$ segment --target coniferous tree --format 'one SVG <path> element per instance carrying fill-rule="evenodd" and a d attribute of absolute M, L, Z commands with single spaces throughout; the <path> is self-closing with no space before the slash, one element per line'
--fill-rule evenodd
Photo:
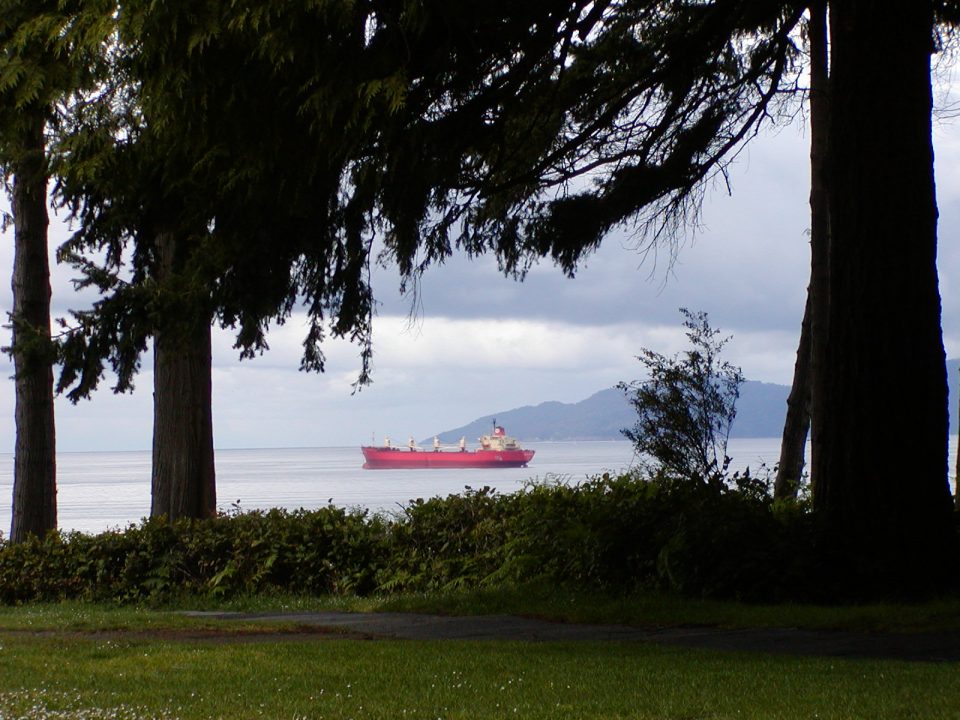
<path fill-rule="evenodd" d="M 287 6 L 290 12 L 274 13 L 260 3 L 194 3 L 189 6 L 165 6 L 130 0 L 118 18 L 118 45 L 113 59 L 112 90 L 102 103 L 84 107 L 64 141 L 69 157 L 60 186 L 61 196 L 79 221 L 79 230 L 63 251 L 104 294 L 91 310 L 74 313 L 71 332 L 63 345 L 64 371 L 59 384 L 76 400 L 98 387 L 107 361 L 118 376 L 115 390 L 129 390 L 150 337 L 154 348 L 154 433 L 151 516 L 204 517 L 215 511 L 211 391 L 211 323 L 237 328 L 237 347 L 245 356 L 266 349 L 265 334 L 270 321 L 284 322 L 300 299 L 306 302 L 311 324 L 304 354 L 304 367 L 322 369 L 321 342 L 326 332 L 368 340 L 372 301 L 366 279 L 370 243 L 358 234 L 365 218 L 340 205 L 350 122 L 358 122 L 355 98 L 339 88 L 337 70 L 363 42 L 364 25 L 348 7 Z M 312 92 L 331 116 L 319 122 L 302 114 Z M 324 152 L 306 152 L 303 144 L 317 133 L 327 133 Z M 294 26 L 302 33 L 299 46 L 285 42 Z M 97 263 L 86 258 L 90 249 L 102 251 Z M 369 341 L 361 350 L 364 367 L 369 360 Z M 323 36 L 338 38 L 338 42 L 316 43 Z M 290 63 L 292 52 L 303 64 Z M 279 23 L 267 33 L 265 23 Z"/>
<path fill-rule="evenodd" d="M 15 440 L 12 521 L 10 537 L 13 542 L 21 542 L 29 535 L 41 535 L 57 527 L 55 434 L 53 385 L 53 365 L 55 354 L 50 337 L 50 278 L 47 249 L 47 174 L 44 132 L 45 112 L 33 108 L 20 114 L 20 127 L 13 133 L 17 156 L 8 165 L 12 174 L 12 210 L 14 229 L 13 307 L 11 315 L 11 352 L 15 370 Z"/>
<path fill-rule="evenodd" d="M 13 306 L 10 318 L 12 355 L 15 369 L 15 449 L 11 541 L 21 542 L 29 535 L 41 535 L 57 527 L 55 422 L 52 366 L 57 358 L 50 331 L 50 277 L 48 255 L 48 180 L 51 173 L 46 130 L 58 120 L 57 106 L 64 106 L 71 95 L 90 85 L 96 72 L 97 30 L 81 20 L 79 4 L 38 0 L 3 0 L 0 4 L 0 164 L 10 191 L 14 231 Z"/>

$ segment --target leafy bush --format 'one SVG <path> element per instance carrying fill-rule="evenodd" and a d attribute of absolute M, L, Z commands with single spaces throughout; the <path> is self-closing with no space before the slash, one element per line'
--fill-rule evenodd
<path fill-rule="evenodd" d="M 467 487 L 465 493 L 444 498 L 419 499 L 411 501 L 390 526 L 390 564 L 380 572 L 380 590 L 445 590 L 463 587 L 474 587 L 490 582 L 502 564 L 506 534 L 509 501 L 486 486 L 478 490 Z"/>
<path fill-rule="evenodd" d="M 289 512 L 282 510 L 224 513 L 208 520 L 181 520 L 172 524 L 150 519 L 121 531 L 110 531 L 96 535 L 52 532 L 42 539 L 33 537 L 23 544 L 0 544 L 0 603 L 73 598 L 124 602 L 167 599 L 182 594 L 222 597 L 276 590 L 298 593 L 366 593 L 374 590 L 376 577 L 385 560 L 386 526 L 381 518 L 368 516 L 365 511 L 347 511 L 332 506 L 313 511 Z"/>
<path fill-rule="evenodd" d="M 231 512 L 206 520 L 184 520 L 170 524 L 155 519 L 97 535 L 54 533 L 19 544 L 0 543 L 0 603 L 71 598 L 124 602 L 165 601 L 183 594 L 216 598 L 277 591 L 296 594 L 352 594 L 446 590 L 538 581 L 592 591 L 628 592 L 642 587 L 697 596 L 773 599 L 806 597 L 815 583 L 815 534 L 809 511 L 802 504 L 773 504 L 764 481 L 739 475 L 728 485 L 690 483 L 667 473 L 637 472 L 616 476 L 605 474 L 580 483 L 534 481 L 521 491 L 501 496 L 486 487 L 447 497 L 413 501 L 393 518 L 329 506 L 318 510 Z"/>

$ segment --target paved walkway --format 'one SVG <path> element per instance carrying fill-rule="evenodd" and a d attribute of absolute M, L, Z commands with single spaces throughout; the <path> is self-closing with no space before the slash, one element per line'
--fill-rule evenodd
<path fill-rule="evenodd" d="M 618 625 L 597 625 L 564 623 L 510 615 L 450 616 L 404 613 L 303 612 L 277 613 L 189 612 L 192 616 L 231 621 L 275 621 L 373 639 L 426 640 L 607 641 L 631 641 L 731 651 L 760 652 L 804 656 L 863 657 L 940 662 L 960 662 L 960 631 L 937 633 L 870 633 L 782 628 L 727 629 L 708 627 L 647 628 Z"/>

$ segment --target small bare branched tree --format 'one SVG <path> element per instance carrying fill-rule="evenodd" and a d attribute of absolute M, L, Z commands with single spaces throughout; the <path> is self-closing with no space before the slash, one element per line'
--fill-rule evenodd
<path fill-rule="evenodd" d="M 719 359 L 721 352 L 730 338 L 722 338 L 719 331 L 709 325 L 707 314 L 681 308 L 690 348 L 671 358 L 645 348 L 637 358 L 646 369 L 647 379 L 618 385 L 628 396 L 638 415 L 635 427 L 621 431 L 634 444 L 636 451 L 656 469 L 678 477 L 710 484 L 723 484 L 730 461 L 726 453 L 728 439 L 736 413 L 735 407 L 743 377 L 741 369 Z"/>

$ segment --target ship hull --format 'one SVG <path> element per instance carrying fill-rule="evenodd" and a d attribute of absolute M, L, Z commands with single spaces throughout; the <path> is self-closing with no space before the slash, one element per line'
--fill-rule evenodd
<path fill-rule="evenodd" d="M 444 468 L 453 469 L 476 468 L 512 468 L 525 467 L 534 456 L 535 451 L 518 449 L 512 450 L 439 451 L 437 451 L 363 446 L 361 450 L 365 460 L 363 467 L 369 469 L 423 469 Z"/>

